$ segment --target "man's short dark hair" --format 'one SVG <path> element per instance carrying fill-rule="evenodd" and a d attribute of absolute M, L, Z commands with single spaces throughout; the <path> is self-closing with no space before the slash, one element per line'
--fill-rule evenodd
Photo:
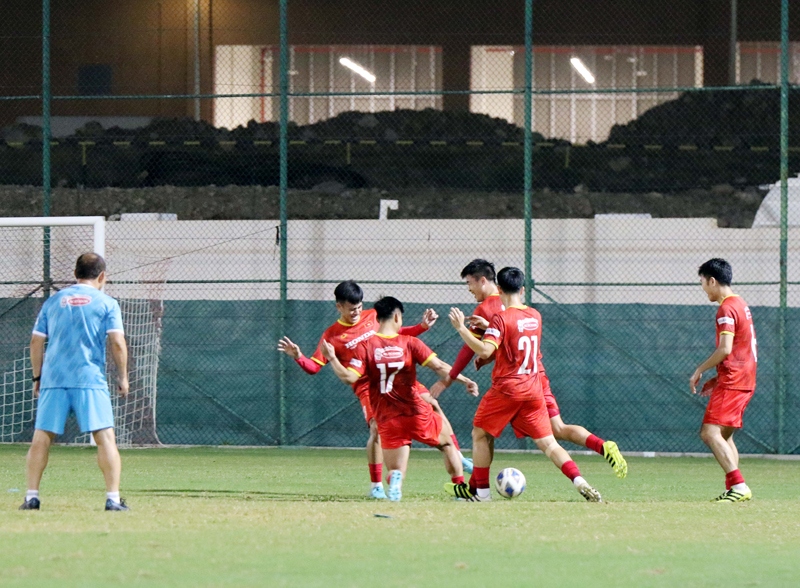
<path fill-rule="evenodd" d="M 497 277 L 498 286 L 505 294 L 513 294 L 517 293 L 523 288 L 525 281 L 524 273 L 518 268 L 514 267 L 505 267 L 498 272 Z"/>
<path fill-rule="evenodd" d="M 363 300 L 363 292 L 360 286 L 353 280 L 349 280 L 339 283 L 334 291 L 335 299 L 337 303 L 342 303 L 346 302 L 352 304 L 360 304 Z"/>
<path fill-rule="evenodd" d="M 485 277 L 489 282 L 496 282 L 496 274 L 494 264 L 484 259 L 474 259 L 462 269 L 461 275 L 462 279 L 471 276 L 478 279 L 481 277 Z"/>
<path fill-rule="evenodd" d="M 716 279 L 717 283 L 723 286 L 730 286 L 732 282 L 732 267 L 726 260 L 719 258 L 714 258 L 707 261 L 700 266 L 698 270 L 698 275 L 708 279 L 712 277 Z"/>
<path fill-rule="evenodd" d="M 382 322 L 391 318 L 394 314 L 396 310 L 399 310 L 402 315 L 404 312 L 404 308 L 402 303 L 398 299 L 388 296 L 380 299 L 375 303 L 374 307 L 378 321 Z"/>
<path fill-rule="evenodd" d="M 95 253 L 84 253 L 77 258 L 75 269 L 75 277 L 78 279 L 97 279 L 106 269 L 106 263 L 102 256 Z"/>

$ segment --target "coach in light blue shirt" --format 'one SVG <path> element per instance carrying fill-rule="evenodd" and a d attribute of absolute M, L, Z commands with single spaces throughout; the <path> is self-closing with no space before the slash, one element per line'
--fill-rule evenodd
<path fill-rule="evenodd" d="M 106 347 L 107 343 L 119 375 L 117 385 L 118 393 L 123 397 L 128 395 L 127 353 L 120 307 L 117 301 L 102 292 L 106 279 L 104 258 L 94 253 L 85 253 L 78 258 L 75 269 L 76 284 L 60 291 L 45 302 L 37 318 L 30 344 L 35 397 L 39 398 L 33 439 L 27 458 L 28 491 L 21 510 L 36 510 L 40 509 L 39 484 L 48 460 L 50 446 L 54 437 L 63 433 L 66 420 L 70 411 L 74 411 L 82 432 L 91 432 L 98 446 L 98 462 L 105 479 L 107 493 L 105 510 L 129 510 L 119 495 L 121 463 L 114 432 L 114 417 L 106 375 Z M 46 355 L 44 347 L 46 339 L 48 343 Z"/>

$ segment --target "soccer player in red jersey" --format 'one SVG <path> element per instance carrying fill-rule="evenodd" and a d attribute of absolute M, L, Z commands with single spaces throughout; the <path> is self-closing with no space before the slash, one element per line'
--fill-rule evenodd
<path fill-rule="evenodd" d="M 756 382 L 757 356 L 757 342 L 751 312 L 745 301 L 734 293 L 731 287 L 732 279 L 732 267 L 724 259 L 714 258 L 701 265 L 698 271 L 702 288 L 710 301 L 720 303 L 716 316 L 716 330 L 717 346 L 711 356 L 699 365 L 690 378 L 689 382 L 692 393 L 696 393 L 697 384 L 706 370 L 716 366 L 717 376 L 705 384 L 701 393 L 710 395 L 699 436 L 709 448 L 726 474 L 726 491 L 712 502 L 725 504 L 752 499 L 752 493 L 738 467 L 739 455 L 733 439 L 734 432 L 743 426 L 743 414 L 754 393 Z"/>
<path fill-rule="evenodd" d="M 368 382 L 369 396 L 381 440 L 387 466 L 390 470 L 388 498 L 392 501 L 399 501 L 402 496 L 402 482 L 406 472 L 412 439 L 437 448 L 444 454 L 445 465 L 453 483 L 465 486 L 461 458 L 452 440 L 452 427 L 441 411 L 433 410 L 437 403 L 416 379 L 416 364 L 428 367 L 441 376 L 449 372 L 450 366 L 438 359 L 428 346 L 418 339 L 401 334 L 404 307 L 400 301 L 392 297 L 384 297 L 375 304 L 376 317 L 380 324 L 376 335 L 360 343 L 347 364 L 341 363 L 332 343 L 322 341 L 322 354 L 330 363 L 339 379 L 351 385 L 363 380 Z M 466 385 L 471 395 L 478 396 L 477 384 L 461 376 L 457 380 Z"/>
<path fill-rule="evenodd" d="M 445 488 L 455 496 L 473 501 L 490 501 L 489 473 L 494 451 L 494 439 L 501 434 L 506 425 L 510 423 L 517 437 L 528 436 L 572 482 L 581 495 L 590 502 L 602 502 L 601 495 L 580 474 L 579 468 L 557 441 L 553 435 L 538 368 L 542 331 L 541 315 L 534 309 L 523 305 L 521 297 L 524 287 L 524 273 L 517 268 L 507 267 L 498 272 L 497 279 L 501 300 L 505 309 L 494 316 L 482 339 L 477 339 L 465 325 L 463 313 L 457 308 L 452 308 L 449 315 L 450 321 L 466 344 L 482 359 L 495 358 L 491 387 L 481 399 L 473 421 L 473 451 L 474 469 L 469 485 L 448 484 Z"/>
<path fill-rule="evenodd" d="M 334 293 L 339 319 L 324 332 L 316 349 L 311 358 L 304 356 L 299 346 L 284 336 L 278 343 L 278 349 L 293 358 L 306 373 L 313 375 L 319 372 L 328 361 L 321 353 L 321 342 L 326 339 L 333 345 L 341 362 L 347 362 L 360 342 L 371 337 L 376 333 L 378 326 L 374 310 L 363 311 L 363 291 L 355 281 L 345 281 L 336 286 Z M 369 429 L 369 436 L 366 446 L 368 464 L 371 482 L 370 494 L 373 498 L 382 499 L 386 497 L 382 482 L 382 471 L 383 457 L 380 440 L 370 404 L 367 381 L 365 380 L 354 384 L 353 389 L 361 405 L 363 414 Z M 428 330 L 435 322 L 438 317 L 432 309 L 427 309 L 423 315 L 422 322 L 417 325 L 403 328 L 402 333 L 411 336 L 416 336 Z M 471 460 L 463 458 L 464 466 L 471 472 Z"/>
<path fill-rule="evenodd" d="M 557 440 L 565 440 L 592 450 L 603 456 L 612 467 L 619 478 L 626 478 L 628 469 L 627 464 L 615 441 L 606 441 L 598 437 L 580 425 L 566 424 L 562 420 L 559 407 L 550 387 L 550 382 L 542 362 L 541 350 L 539 350 L 538 361 L 538 370 L 553 434 Z M 482 259 L 475 259 L 462 269 L 461 276 L 465 280 L 469 290 L 479 304 L 468 319 L 470 332 L 478 339 L 482 338 L 492 319 L 495 315 L 505 309 L 501 301 L 497 285 L 494 264 Z M 448 387 L 454 378 L 459 375 L 472 359 L 474 352 L 466 343 L 460 351 L 448 376 L 431 386 L 431 395 L 436 399 Z M 477 369 L 492 361 L 478 358 L 475 363 Z"/>

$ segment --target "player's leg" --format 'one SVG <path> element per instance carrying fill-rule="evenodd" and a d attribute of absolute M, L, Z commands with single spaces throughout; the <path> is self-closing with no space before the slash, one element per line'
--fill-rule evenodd
<path fill-rule="evenodd" d="M 458 454 L 459 458 L 461 462 L 462 468 L 465 473 L 472 473 L 473 469 L 473 460 L 464 456 L 461 451 L 457 437 L 445 414 L 437 400 L 432 398 L 432 396 L 428 393 L 424 393 L 420 396 L 429 403 L 437 414 L 449 425 L 451 432 L 450 436 L 453 445 Z"/>
<path fill-rule="evenodd" d="M 410 454 L 410 444 L 395 448 L 384 448 L 384 456 L 385 462 L 389 471 L 389 475 L 387 479 L 389 487 L 388 494 L 389 501 L 400 501 L 402 497 L 402 483 L 407 470 L 408 459 Z"/>
<path fill-rule="evenodd" d="M 40 505 L 39 494 L 39 487 L 41 479 L 49 458 L 49 451 L 52 441 L 56 435 L 63 434 L 65 424 L 70 411 L 70 399 L 65 389 L 47 389 L 41 391 L 39 396 L 35 424 L 34 436 L 26 460 L 27 481 L 28 485 L 25 502 L 20 506 L 20 510 L 38 510 Z"/>
<path fill-rule="evenodd" d="M 383 453 L 378 432 L 377 422 L 372 418 L 371 411 L 367 411 L 363 404 L 365 418 L 369 417 L 367 421 L 369 429 L 369 437 L 367 443 L 366 448 L 370 478 L 371 483 L 369 496 L 378 499 L 385 499 L 386 496 L 383 485 L 382 478 Z"/>
<path fill-rule="evenodd" d="M 570 479 L 577 490 L 587 501 L 594 502 L 603 502 L 600 493 L 595 489 L 581 476 L 579 468 L 564 448 L 559 445 L 554 436 L 550 435 L 549 436 L 533 439 L 537 446 L 562 472 L 566 476 Z"/>
<path fill-rule="evenodd" d="M 25 501 L 20 507 L 20 510 L 39 510 L 40 505 L 39 494 L 39 488 L 42 476 L 48 462 L 50 446 L 56 434 L 36 428 L 26 459 L 27 489 Z"/>
<path fill-rule="evenodd" d="M 560 415 L 560 410 L 551 389 L 549 379 L 544 372 L 540 376 L 546 406 L 554 436 L 558 440 L 564 440 L 589 449 L 603 456 L 612 467 L 618 478 L 625 478 L 627 474 L 627 463 L 620 452 L 616 443 L 612 441 L 606 441 L 598 437 L 580 425 L 565 424 Z"/>
<path fill-rule="evenodd" d="M 97 445 L 97 456 L 98 464 L 104 476 L 106 488 L 106 498 L 105 509 L 114 511 L 129 510 L 119 494 L 121 471 L 121 460 L 117 446 L 114 430 L 114 423 L 113 410 L 108 390 L 86 389 L 69 389 L 68 391 L 73 409 L 82 432 L 91 432 Z"/>
<path fill-rule="evenodd" d="M 744 501 L 752 498 L 752 492 L 747 485 L 738 467 L 738 452 L 733 444 L 729 442 L 735 429 L 711 423 L 703 423 L 700 432 L 700 437 L 712 452 L 715 458 L 726 474 L 726 492 L 719 496 L 713 501 L 723 503 Z"/>
<path fill-rule="evenodd" d="M 605 458 L 612 467 L 617 477 L 624 479 L 627 475 L 627 463 L 614 441 L 606 441 L 598 437 L 580 425 L 564 424 L 560 414 L 549 417 L 554 437 L 558 440 L 567 441 L 594 451 Z"/>
<path fill-rule="evenodd" d="M 443 454 L 445 466 L 453 484 L 464 484 L 464 470 L 462 464 L 462 459 L 460 453 L 456 448 L 452 440 L 453 437 L 451 424 L 446 419 L 437 413 L 436 416 L 440 419 L 441 425 L 438 437 L 438 443 L 436 446 Z"/>
<path fill-rule="evenodd" d="M 581 475 L 578 466 L 571 458 L 567 451 L 558 444 L 553 435 L 549 417 L 544 398 L 543 397 L 524 402 L 518 412 L 512 419 L 510 423 L 517 437 L 527 436 L 533 439 L 539 449 L 570 479 L 577 490 L 588 502 L 603 502 L 600 493 L 591 486 Z"/>
<path fill-rule="evenodd" d="M 700 432 L 700 437 L 709 448 L 726 474 L 726 492 L 717 497 L 713 502 L 722 503 L 740 502 L 752 499 L 752 493 L 738 467 L 739 456 L 738 451 L 732 439 L 734 432 L 743 426 L 743 414 L 753 394 L 753 391 L 730 390 L 722 388 L 714 388 L 707 406 Z"/>

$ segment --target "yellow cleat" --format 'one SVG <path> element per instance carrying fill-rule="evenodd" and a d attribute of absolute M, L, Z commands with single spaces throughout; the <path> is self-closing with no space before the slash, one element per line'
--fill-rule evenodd
<path fill-rule="evenodd" d="M 618 448 L 617 444 L 612 441 L 605 441 L 603 445 L 603 455 L 606 460 L 613 468 L 616 476 L 621 479 L 627 477 L 628 468 L 627 463 Z"/>
<path fill-rule="evenodd" d="M 752 497 L 752 491 L 749 489 L 743 493 L 737 492 L 731 489 L 725 492 L 710 502 L 717 504 L 724 503 L 724 504 L 731 503 L 749 501 Z"/>

